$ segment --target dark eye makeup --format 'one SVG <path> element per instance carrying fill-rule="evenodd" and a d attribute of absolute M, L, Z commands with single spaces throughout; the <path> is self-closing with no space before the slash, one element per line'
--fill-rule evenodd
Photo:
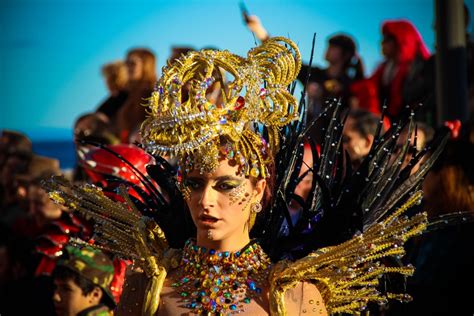
<path fill-rule="evenodd" d="M 218 191 L 225 192 L 229 191 L 237 187 L 241 184 L 243 180 L 233 177 L 226 176 L 217 178 L 215 184 L 211 187 Z M 205 185 L 205 180 L 198 178 L 191 177 L 184 180 L 184 185 L 190 189 L 194 191 L 201 190 Z"/>

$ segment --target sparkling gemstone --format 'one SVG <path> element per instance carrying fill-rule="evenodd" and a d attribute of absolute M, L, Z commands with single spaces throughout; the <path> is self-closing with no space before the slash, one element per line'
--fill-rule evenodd
<path fill-rule="evenodd" d="M 241 96 L 239 96 L 236 101 L 234 108 L 235 110 L 239 110 L 243 108 L 245 105 L 245 99 Z"/>
<path fill-rule="evenodd" d="M 255 178 L 257 178 L 259 176 L 260 172 L 258 169 L 259 168 L 253 167 L 250 172 L 250 175 Z"/>
<path fill-rule="evenodd" d="M 210 303 L 212 309 L 215 310 L 217 306 L 217 303 L 213 300 L 211 300 Z"/>
<path fill-rule="evenodd" d="M 248 285 L 250 289 L 254 291 L 256 290 L 256 286 L 255 282 L 251 281 Z"/>

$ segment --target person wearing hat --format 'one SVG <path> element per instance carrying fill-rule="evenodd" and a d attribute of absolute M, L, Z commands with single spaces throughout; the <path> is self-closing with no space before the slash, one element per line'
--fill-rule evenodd
<path fill-rule="evenodd" d="M 55 291 L 53 297 L 56 312 L 58 316 L 101 316 L 112 315 L 112 311 L 116 305 L 110 286 L 114 275 L 114 267 L 112 261 L 101 251 L 88 246 L 80 248 L 71 246 L 65 247 L 65 255 L 63 259 L 59 260 L 55 269 L 52 274 L 55 286 Z"/>

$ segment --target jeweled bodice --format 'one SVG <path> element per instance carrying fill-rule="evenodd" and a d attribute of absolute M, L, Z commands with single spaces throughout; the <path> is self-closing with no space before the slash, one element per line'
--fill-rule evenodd
<path fill-rule="evenodd" d="M 178 301 L 184 307 L 192 312 L 201 314 L 214 313 L 230 314 L 243 311 L 254 301 L 268 301 L 262 298 L 268 285 L 268 273 L 270 266 L 270 260 L 258 243 L 252 242 L 240 251 L 234 252 L 221 252 L 197 246 L 193 240 L 189 240 L 184 247 L 182 259 L 179 267 L 170 275 L 169 282 L 173 292 L 180 297 Z"/>

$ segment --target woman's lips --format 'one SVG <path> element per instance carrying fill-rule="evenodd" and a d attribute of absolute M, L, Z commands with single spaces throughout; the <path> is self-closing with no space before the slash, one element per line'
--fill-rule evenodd
<path fill-rule="evenodd" d="M 219 220 L 219 219 L 212 216 L 206 215 L 202 215 L 200 216 L 199 217 L 199 221 L 205 226 L 210 226 L 210 227 L 215 225 Z"/>

